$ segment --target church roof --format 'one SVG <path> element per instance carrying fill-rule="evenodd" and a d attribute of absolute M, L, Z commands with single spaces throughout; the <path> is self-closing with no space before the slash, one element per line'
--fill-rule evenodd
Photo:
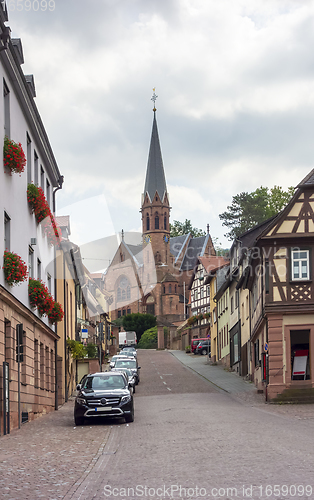
<path fill-rule="evenodd" d="M 185 253 L 185 256 L 181 266 L 181 270 L 186 271 L 184 270 L 189 270 L 194 269 L 197 261 L 198 257 L 203 255 L 209 235 L 199 237 L 191 238 Z"/>
<path fill-rule="evenodd" d="M 167 272 L 161 281 L 161 283 L 170 282 L 176 282 L 178 281 L 171 273 Z"/>
<path fill-rule="evenodd" d="M 160 145 L 155 112 L 154 111 L 154 115 L 152 131 L 150 147 L 148 161 L 146 174 L 146 178 L 144 190 L 144 198 L 147 192 L 151 201 L 152 201 L 155 195 L 156 190 L 162 202 L 167 190 Z"/>
<path fill-rule="evenodd" d="M 306 187 L 313 186 L 314 184 L 314 169 L 312 169 L 312 171 L 299 183 L 297 187 Z"/>

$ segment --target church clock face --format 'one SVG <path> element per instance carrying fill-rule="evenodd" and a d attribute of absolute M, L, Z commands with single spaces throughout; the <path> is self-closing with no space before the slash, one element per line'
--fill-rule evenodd
<path fill-rule="evenodd" d="M 164 238 L 165 243 L 168 243 L 170 238 L 169 237 L 168 235 L 164 235 L 163 240 Z"/>
<path fill-rule="evenodd" d="M 150 235 L 146 235 L 145 237 L 145 241 L 146 243 L 150 243 L 151 241 L 151 236 Z"/>

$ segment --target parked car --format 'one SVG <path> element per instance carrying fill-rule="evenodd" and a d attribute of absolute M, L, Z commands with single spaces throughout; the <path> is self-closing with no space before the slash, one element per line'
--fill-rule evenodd
<path fill-rule="evenodd" d="M 133 373 L 130 369 L 126 368 L 113 368 L 112 371 L 120 372 L 124 374 L 126 376 L 128 383 L 131 387 L 132 388 L 132 392 L 135 393 L 135 389 L 136 381 L 135 377 Z"/>
<path fill-rule="evenodd" d="M 111 368 L 114 368 L 115 364 L 118 359 L 123 359 L 130 356 L 122 355 L 124 354 L 117 354 L 119 355 L 114 355 L 111 360 L 109 364 L 110 369 Z"/>
<path fill-rule="evenodd" d="M 200 341 L 196 348 L 196 354 L 206 355 L 209 352 L 211 352 L 211 343 L 210 339 Z"/>
<path fill-rule="evenodd" d="M 119 348 L 133 346 L 137 345 L 137 336 L 135 331 L 130 331 L 126 332 L 122 331 L 124 332 L 119 332 Z"/>
<path fill-rule="evenodd" d="M 191 352 L 195 354 L 196 354 L 196 347 L 198 346 L 199 342 L 209 340 L 206 338 L 199 338 L 197 339 L 192 339 L 191 342 Z"/>
<path fill-rule="evenodd" d="M 137 386 L 140 381 L 140 378 L 139 371 L 141 367 L 138 366 L 137 361 L 133 358 L 125 358 L 121 359 L 120 357 L 115 363 L 114 369 L 115 368 L 127 368 L 131 370 L 135 377 L 136 383 Z"/>
<path fill-rule="evenodd" d="M 75 425 L 83 425 L 85 419 L 100 417 L 124 417 L 126 422 L 134 422 L 134 407 L 133 398 L 126 378 L 121 372 L 101 372 L 88 375 L 85 379 L 82 386 L 79 383 L 77 387 L 78 393 L 75 400 L 74 415 Z"/>
<path fill-rule="evenodd" d="M 133 347 L 125 347 L 127 348 L 123 348 L 120 352 L 121 353 L 127 353 L 136 358 L 137 358 L 137 352 L 135 348 Z"/>

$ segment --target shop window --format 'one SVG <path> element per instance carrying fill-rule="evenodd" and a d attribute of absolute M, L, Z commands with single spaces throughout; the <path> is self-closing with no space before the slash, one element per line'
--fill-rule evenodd
<path fill-rule="evenodd" d="M 290 333 L 291 355 L 291 379 L 296 380 L 310 380 L 310 363 L 309 356 L 310 352 L 309 345 L 309 330 L 291 330 Z"/>
<path fill-rule="evenodd" d="M 292 278 L 292 280 L 310 280 L 309 259 L 309 250 L 299 250 L 301 249 L 296 250 L 292 249 L 291 254 Z"/>

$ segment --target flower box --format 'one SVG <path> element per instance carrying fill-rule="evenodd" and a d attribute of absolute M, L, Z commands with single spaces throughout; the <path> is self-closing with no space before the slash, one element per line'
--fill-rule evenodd
<path fill-rule="evenodd" d="M 54 324 L 54 323 L 62 321 L 64 314 L 61 304 L 57 302 L 54 302 L 54 304 L 51 313 L 48 314 L 48 318 L 50 322 L 50 323 Z"/>
<path fill-rule="evenodd" d="M 46 315 L 51 323 L 62 321 L 64 314 L 62 307 L 59 303 L 55 301 L 49 292 L 45 284 L 41 281 L 30 278 L 28 287 L 30 303 L 32 307 L 37 307 L 40 316 Z"/>
<path fill-rule="evenodd" d="M 54 217 L 51 211 L 48 203 L 45 197 L 44 192 L 41 187 L 39 187 L 33 184 L 28 184 L 27 195 L 27 199 L 35 215 L 37 223 L 43 222 L 43 228 L 44 232 L 47 236 L 48 242 L 50 246 L 57 245 L 59 244 L 61 236 L 60 231 L 57 225 Z"/>
<path fill-rule="evenodd" d="M 12 252 L 4 251 L 3 266 L 5 278 L 8 284 L 12 285 L 20 283 L 26 280 L 28 275 L 27 266 L 20 256 Z"/>
<path fill-rule="evenodd" d="M 24 170 L 26 163 L 26 159 L 21 143 L 16 143 L 5 136 L 4 143 L 3 152 L 3 156 L 4 166 L 9 168 L 11 172 L 17 173 L 21 174 Z"/>

